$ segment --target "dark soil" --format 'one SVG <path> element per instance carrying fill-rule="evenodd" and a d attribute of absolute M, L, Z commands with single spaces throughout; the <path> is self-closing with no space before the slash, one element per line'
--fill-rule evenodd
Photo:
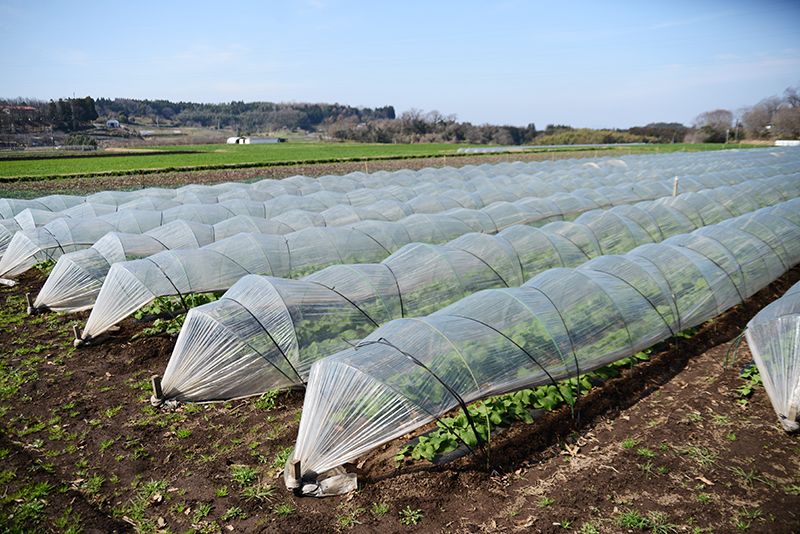
<path fill-rule="evenodd" d="M 359 491 L 348 495 L 323 499 L 297 497 L 286 490 L 280 476 L 281 454 L 294 444 L 303 401 L 303 392 L 280 393 L 273 408 L 252 399 L 204 406 L 188 405 L 171 412 L 157 412 L 150 407 L 150 375 L 163 373 L 175 341 L 170 336 L 133 338 L 144 326 L 129 319 L 104 344 L 79 350 L 72 348 L 72 324 L 84 325 L 87 314 L 26 316 L 24 293 L 35 295 L 45 278 L 35 269 L 21 278 L 19 286 L 1 289 L 0 342 L 5 347 L 0 360 L 0 503 L 0 532 L 306 532 L 584 532 L 742 532 L 787 533 L 800 531 L 800 440 L 783 432 L 762 386 L 743 398 L 735 390 L 746 383 L 739 371 L 751 360 L 746 341 L 733 351 L 730 347 L 750 317 L 800 279 L 798 267 L 742 305 L 706 324 L 690 339 L 684 339 L 581 398 L 579 421 L 566 407 L 544 415 L 531 425 L 516 423 L 493 439 L 490 458 L 501 476 L 489 476 L 483 459 L 468 456 L 445 465 L 407 461 L 397 470 L 394 455 L 412 435 L 371 452 L 347 469 L 359 473 Z M 258 483 L 268 489 L 259 496 L 243 495 L 243 490 Z M 619 525 L 638 516 L 650 521 L 639 528 Z M 241 465 L 252 469 L 249 477 L 241 475 Z"/>

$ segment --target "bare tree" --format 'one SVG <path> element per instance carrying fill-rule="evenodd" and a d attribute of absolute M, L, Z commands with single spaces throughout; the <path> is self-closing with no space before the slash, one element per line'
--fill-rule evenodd
<path fill-rule="evenodd" d="M 796 86 L 787 88 L 784 93 L 785 99 L 789 106 L 793 108 L 800 107 L 800 83 Z"/>
<path fill-rule="evenodd" d="M 733 114 L 730 110 L 718 109 L 716 110 L 702 113 L 694 119 L 694 126 L 699 129 L 707 126 L 719 131 L 724 131 L 733 125 Z"/>
<path fill-rule="evenodd" d="M 782 106 L 773 116 L 773 122 L 774 128 L 782 139 L 797 139 L 800 135 L 800 106 L 788 107 L 790 106 Z"/>

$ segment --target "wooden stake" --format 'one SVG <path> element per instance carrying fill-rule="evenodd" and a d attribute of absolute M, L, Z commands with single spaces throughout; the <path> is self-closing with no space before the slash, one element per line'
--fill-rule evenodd
<path fill-rule="evenodd" d="M 300 460 L 296 459 L 290 462 L 291 471 L 295 479 L 301 479 L 301 464 Z"/>
<path fill-rule="evenodd" d="M 157 375 L 153 375 L 151 378 L 151 382 L 152 384 L 154 397 L 157 399 L 161 399 L 163 396 L 163 392 L 161 384 L 161 378 Z"/>

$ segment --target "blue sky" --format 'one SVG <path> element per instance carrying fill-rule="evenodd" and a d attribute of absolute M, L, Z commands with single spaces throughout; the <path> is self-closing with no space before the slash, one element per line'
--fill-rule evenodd
<path fill-rule="evenodd" d="M 545 126 L 550 123 L 584 127 L 628 127 L 660 121 L 690 124 L 699 113 L 720 108 L 735 111 L 800 84 L 800 0 L 627 2 L 439 1 L 376 2 L 332 0 L 243 1 L 107 1 L 0 0 L 0 98 L 30 97 L 46 100 L 75 96 L 150 99 L 215 103 L 235 101 L 320 102 L 369 107 L 393 105 L 398 115 L 411 108 L 456 115 L 460 122 Z"/>

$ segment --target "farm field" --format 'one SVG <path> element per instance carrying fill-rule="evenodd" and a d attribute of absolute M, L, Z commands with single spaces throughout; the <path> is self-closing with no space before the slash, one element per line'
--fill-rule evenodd
<path fill-rule="evenodd" d="M 461 158 L 457 150 L 471 145 L 439 144 L 383 144 L 377 145 L 363 144 L 293 143 L 242 145 L 153 146 L 127 151 L 118 149 L 84 153 L 71 153 L 62 151 L 42 152 L 12 152 L 0 155 L 0 179 L 6 183 L 18 180 L 66 175 L 73 176 L 84 176 L 104 174 L 123 175 L 135 173 L 160 173 L 193 170 L 204 170 L 234 168 L 253 168 L 302 163 L 333 163 L 351 160 L 362 161 L 390 159 L 441 158 L 442 164 L 446 165 L 446 158 Z M 708 150 L 722 149 L 722 145 L 705 145 L 675 144 L 628 147 L 605 147 L 589 150 L 582 148 L 579 152 L 595 153 L 599 151 L 609 155 L 619 154 Z M 527 152 L 571 154 L 575 149 L 564 148 L 550 149 L 544 147 Z"/>
<path fill-rule="evenodd" d="M 743 341 L 732 367 L 722 368 L 732 342 L 752 315 L 800 279 L 798 267 L 741 306 L 700 328 L 696 336 L 670 347 L 592 392 L 581 401 L 580 422 L 572 418 L 567 406 L 545 415 L 529 426 L 518 422 L 492 440 L 492 461 L 501 476 L 490 476 L 482 463 L 469 456 L 443 466 L 407 459 L 399 470 L 393 457 L 410 435 L 391 443 L 348 468 L 359 473 L 359 491 L 348 495 L 323 499 L 297 497 L 285 489 L 281 475 L 286 452 L 294 443 L 303 401 L 301 391 L 206 406 L 188 405 L 173 412 L 159 412 L 150 407 L 150 376 L 163 370 L 175 341 L 167 335 L 132 339 L 142 328 L 128 318 L 109 343 L 82 350 L 72 348 L 71 325 L 85 322 L 85 315 L 25 316 L 24 292 L 35 293 L 44 280 L 35 269 L 17 287 L 0 290 L 4 351 L 0 414 L 3 500 L 0 515 L 9 533 L 17 520 L 27 525 L 23 532 L 552 532 L 658 531 L 653 528 L 621 528 L 621 524 L 659 525 L 661 532 L 739 532 L 788 533 L 798 531 L 800 440 L 781 431 L 762 386 L 743 397 L 741 392 L 750 382 L 739 374 L 751 357 Z"/>
<path fill-rule="evenodd" d="M 800 528 L 797 506 L 800 501 L 800 439 L 782 431 L 763 388 L 744 367 L 752 360 L 746 342 L 736 339 L 749 319 L 800 279 L 797 266 L 738 306 L 686 333 L 654 346 L 649 355 L 582 395 L 573 412 L 565 405 L 544 413 L 529 425 L 516 421 L 491 437 L 489 462 L 479 452 L 439 465 L 397 454 L 417 435 L 434 427 L 433 423 L 367 452 L 345 467 L 358 475 L 358 489 L 345 495 L 319 499 L 297 496 L 285 488 L 282 469 L 297 440 L 306 395 L 302 391 L 270 392 L 258 397 L 204 405 L 186 404 L 172 410 L 156 410 L 151 404 L 151 375 L 161 375 L 176 345 L 176 332 L 125 318 L 103 343 L 78 349 L 73 347 L 73 327 L 86 325 L 90 313 L 27 315 L 25 295 L 36 296 L 44 284 L 48 266 L 23 273 L 16 286 L 0 289 L 0 341 L 7 347 L 0 355 L 0 532 L 612 532 L 797 532 Z M 365 170 L 364 162 L 336 162 L 320 166 L 300 165 L 279 171 L 316 175 Z M 473 164 L 524 159 L 516 154 L 458 160 Z M 179 181 L 174 173 L 158 179 Z"/>

